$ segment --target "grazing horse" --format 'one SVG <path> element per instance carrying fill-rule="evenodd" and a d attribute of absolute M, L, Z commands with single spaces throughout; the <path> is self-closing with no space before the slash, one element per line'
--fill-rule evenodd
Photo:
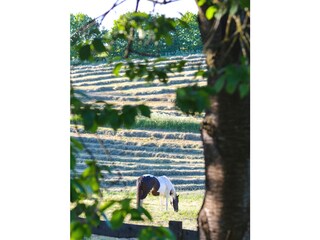
<path fill-rule="evenodd" d="M 161 195 L 166 197 L 166 210 L 168 210 L 168 201 L 170 195 L 172 197 L 172 201 L 170 201 L 171 205 L 173 205 L 174 211 L 178 212 L 178 210 L 179 196 L 177 195 L 174 187 L 170 180 L 165 176 L 156 177 L 150 174 L 146 174 L 141 176 L 140 176 L 137 181 L 137 209 L 142 203 L 143 199 L 145 199 L 148 193 L 151 191 L 152 195 L 157 196 Z"/>

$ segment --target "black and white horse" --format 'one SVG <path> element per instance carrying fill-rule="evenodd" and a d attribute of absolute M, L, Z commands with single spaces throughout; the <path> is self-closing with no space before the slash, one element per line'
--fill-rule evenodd
<path fill-rule="evenodd" d="M 142 200 L 146 198 L 148 193 L 150 192 L 155 196 L 165 196 L 166 198 L 166 210 L 168 210 L 168 200 L 170 196 L 173 199 L 170 202 L 173 207 L 174 211 L 178 212 L 178 209 L 179 197 L 176 193 L 175 189 L 171 181 L 165 176 L 156 177 L 152 175 L 148 174 L 147 174 L 140 176 L 137 181 L 137 207 L 138 207 L 142 204 Z"/>

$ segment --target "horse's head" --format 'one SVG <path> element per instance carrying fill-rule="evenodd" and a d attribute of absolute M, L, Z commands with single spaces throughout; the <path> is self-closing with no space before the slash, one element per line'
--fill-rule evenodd
<path fill-rule="evenodd" d="M 171 204 L 172 204 L 175 212 L 178 212 L 179 199 L 179 195 L 174 195 L 176 196 L 173 196 Z"/>

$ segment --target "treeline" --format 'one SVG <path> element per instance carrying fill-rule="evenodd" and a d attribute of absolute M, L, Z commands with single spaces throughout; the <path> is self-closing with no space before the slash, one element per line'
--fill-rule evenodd
<path fill-rule="evenodd" d="M 174 18 L 170 19 L 170 24 L 163 24 L 164 16 L 158 15 L 152 15 L 141 12 L 136 13 L 127 13 L 120 16 L 119 19 L 115 20 L 112 29 L 108 30 L 103 28 L 99 28 L 98 23 L 94 22 L 92 18 L 82 13 L 70 15 L 70 32 L 71 36 L 70 51 L 70 59 L 73 63 L 79 61 L 79 49 L 90 40 L 93 40 L 98 38 L 103 40 L 103 46 L 101 48 L 105 47 L 106 51 L 98 52 L 92 56 L 96 61 L 103 60 L 112 60 L 124 57 L 127 53 L 126 52 L 130 51 L 130 57 L 156 57 L 172 55 L 182 55 L 202 52 L 202 43 L 199 37 L 199 31 L 197 19 L 197 15 L 189 12 L 186 13 L 179 18 Z M 164 31 L 171 32 L 165 38 L 161 38 L 152 30 L 155 26 L 159 28 L 159 32 Z M 136 25 L 140 26 L 137 31 L 133 32 L 127 31 Z M 79 31 L 85 24 L 92 22 L 87 29 L 83 31 Z M 132 35 L 129 38 L 133 39 L 128 49 L 128 33 Z"/>

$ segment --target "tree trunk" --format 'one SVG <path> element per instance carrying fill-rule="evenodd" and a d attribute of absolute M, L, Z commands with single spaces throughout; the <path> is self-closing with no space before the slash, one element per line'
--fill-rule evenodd
<path fill-rule="evenodd" d="M 205 169 L 206 180 L 205 181 L 205 196 L 203 204 L 198 216 L 199 235 L 200 239 L 229 240 L 241 240 L 250 238 L 249 230 L 250 220 L 250 96 L 241 99 L 237 90 L 234 94 L 228 94 L 223 89 L 220 93 L 211 99 L 211 107 L 207 111 L 201 127 L 201 135 L 204 147 Z M 238 39 L 230 49 L 231 41 L 226 41 L 222 42 L 225 36 L 226 28 L 228 19 L 227 15 L 221 18 L 220 22 L 214 19 L 206 20 L 205 13 L 208 6 L 199 7 L 199 26 L 206 56 L 206 61 L 209 69 L 219 69 L 230 64 L 239 64 L 241 55 L 243 50 Z M 208 78 L 208 85 L 214 85 L 219 76 L 215 72 L 211 72 Z M 237 28 L 231 24 L 230 29 Z"/>

